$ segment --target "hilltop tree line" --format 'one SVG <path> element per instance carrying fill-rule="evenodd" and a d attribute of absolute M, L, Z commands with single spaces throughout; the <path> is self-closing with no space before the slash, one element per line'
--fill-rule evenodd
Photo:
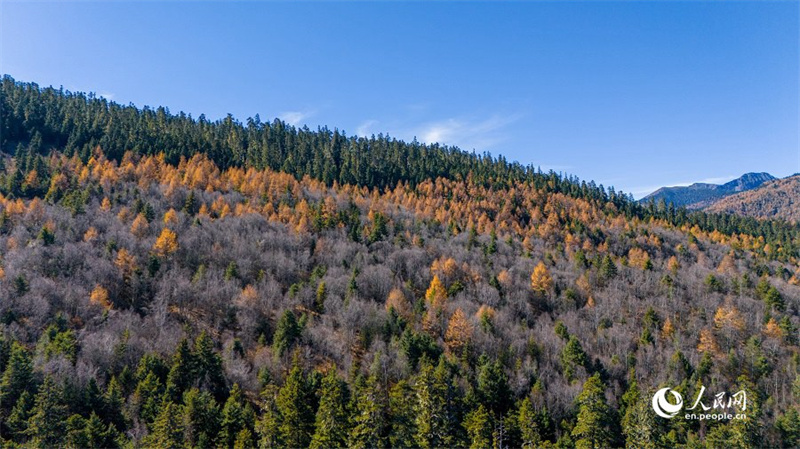
<path fill-rule="evenodd" d="M 507 161 L 504 157 L 465 152 L 456 147 L 434 144 L 408 143 L 380 134 L 369 138 L 344 135 L 340 130 L 296 128 L 276 119 L 272 122 L 262 122 L 258 115 L 242 123 L 230 116 L 211 122 L 202 115 L 196 119 L 184 113 L 173 114 L 165 107 L 139 109 L 132 105 L 124 106 L 93 95 L 40 87 L 34 83 L 18 82 L 5 74 L 0 91 L 0 149 L 24 159 L 47 154 L 53 148 L 69 156 L 77 153 L 85 163 L 95 148 L 100 147 L 109 159 L 120 161 L 126 150 L 138 155 L 164 154 L 167 162 L 175 164 L 196 154 L 204 154 L 222 169 L 230 167 L 250 167 L 285 172 L 299 179 L 307 175 L 326 184 L 355 185 L 371 188 L 394 188 L 399 181 L 412 185 L 438 178 L 466 180 L 501 189 L 523 182 L 551 193 L 562 193 L 591 202 L 600 207 L 611 206 L 614 212 L 624 214 L 627 218 L 664 219 L 677 226 L 696 225 L 706 231 L 716 230 L 726 234 L 744 233 L 763 237 L 774 244 L 771 256 L 785 260 L 800 253 L 800 227 L 776 220 L 761 220 L 729 214 L 691 213 L 663 202 L 640 205 L 630 195 L 553 172 L 543 173 L 537 168 Z"/>

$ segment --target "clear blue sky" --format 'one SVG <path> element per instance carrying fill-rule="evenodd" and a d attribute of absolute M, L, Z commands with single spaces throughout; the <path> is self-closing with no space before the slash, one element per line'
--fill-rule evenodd
<path fill-rule="evenodd" d="M 749 171 L 766 171 L 781 177 L 800 171 L 798 56 L 800 6 L 799 2 L 510 2 L 506 3 L 292 2 L 187 3 L 183 2 L 121 2 L 31 3 L 2 1 L 0 70 L 20 80 L 97 93 L 124 104 L 167 106 L 172 110 L 219 119 L 229 112 L 242 121 L 258 113 L 264 121 L 278 116 L 294 124 L 325 125 L 353 134 L 387 133 L 400 138 L 444 142 L 570 173 L 641 196 L 656 187 L 705 180 L 725 181 Z"/>

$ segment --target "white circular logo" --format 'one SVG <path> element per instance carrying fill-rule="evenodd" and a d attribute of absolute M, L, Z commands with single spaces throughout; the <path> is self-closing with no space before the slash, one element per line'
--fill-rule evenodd
<path fill-rule="evenodd" d="M 683 405 L 683 401 L 682 397 L 679 393 L 668 388 L 662 388 L 656 392 L 652 400 L 652 406 L 656 414 L 664 418 L 671 418 L 678 414 Z M 673 404 L 668 401 L 666 396 L 669 391 L 675 397 L 676 404 Z"/>

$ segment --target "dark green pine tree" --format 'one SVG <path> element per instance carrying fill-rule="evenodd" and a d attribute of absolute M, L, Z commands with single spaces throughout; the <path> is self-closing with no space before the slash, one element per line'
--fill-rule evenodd
<path fill-rule="evenodd" d="M 120 432 L 126 430 L 126 420 L 123 411 L 125 397 L 121 386 L 116 377 L 112 377 L 108 384 L 106 391 L 103 397 L 103 407 L 101 415 L 105 421 L 113 425 Z"/>
<path fill-rule="evenodd" d="M 481 365 L 478 373 L 477 386 L 477 391 L 480 403 L 486 405 L 487 411 L 491 413 L 495 418 L 499 418 L 505 414 L 509 409 L 512 403 L 512 393 L 508 383 L 508 378 L 500 362 L 498 361 L 490 362 L 487 357 L 482 357 Z"/>
<path fill-rule="evenodd" d="M 380 381 L 377 374 L 373 373 L 356 390 L 354 401 L 353 429 L 350 434 L 348 447 L 361 449 L 372 448 L 388 448 L 388 423 L 386 414 L 388 402 L 387 394 Z"/>
<path fill-rule="evenodd" d="M 179 404 L 183 394 L 194 382 L 195 366 L 193 355 L 189 346 L 188 340 L 184 338 L 179 344 L 173 356 L 173 361 L 172 366 L 167 377 L 166 388 L 167 399 Z"/>
<path fill-rule="evenodd" d="M 572 430 L 571 434 L 575 441 L 576 449 L 596 449 L 609 447 L 613 438 L 611 431 L 610 415 L 611 411 L 605 400 L 605 386 L 600 378 L 599 373 L 595 373 L 584 383 L 583 390 L 576 400 L 576 404 L 578 408 L 577 422 Z"/>
<path fill-rule="evenodd" d="M 184 202 L 184 205 L 182 209 L 187 215 L 194 216 L 198 211 L 198 202 L 195 196 L 194 189 L 188 193 L 189 194 Z"/>
<path fill-rule="evenodd" d="M 211 392 L 219 403 L 226 398 L 227 390 L 222 363 L 222 359 L 214 349 L 214 344 L 212 339 L 204 330 L 197 338 L 195 342 L 192 358 L 196 369 L 196 379 L 200 389 L 205 389 Z"/>
<path fill-rule="evenodd" d="M 104 423 L 96 413 L 91 413 L 88 419 L 85 419 L 79 415 L 74 415 L 69 418 L 66 423 L 66 439 L 68 447 L 83 448 L 115 448 L 119 446 L 117 442 L 119 435 L 116 429 L 113 425 Z"/>
<path fill-rule="evenodd" d="M 349 420 L 350 416 L 348 406 L 350 398 L 347 385 L 337 374 L 335 369 L 331 368 L 328 373 L 323 379 L 320 394 L 320 403 L 316 414 L 315 431 L 310 444 L 310 449 L 320 449 L 346 447 L 349 430 Z"/>
<path fill-rule="evenodd" d="M 245 403 L 241 389 L 238 384 L 234 384 L 231 390 L 228 398 L 223 408 L 220 424 L 220 430 L 218 440 L 221 447 L 232 448 L 236 441 L 237 437 L 242 430 L 252 428 L 253 424 L 253 416 L 252 411 L 249 411 L 246 403 Z"/>
<path fill-rule="evenodd" d="M 610 255 L 606 254 L 602 260 L 600 266 L 600 274 L 603 279 L 608 280 L 616 277 L 617 273 L 617 268 L 615 263 Z"/>
<path fill-rule="evenodd" d="M 300 335 L 301 330 L 294 313 L 288 309 L 284 311 L 284 312 L 278 322 L 276 328 L 273 338 L 273 349 L 275 353 L 281 356 L 287 352 L 293 345 L 296 340 Z"/>
<path fill-rule="evenodd" d="M 183 410 L 184 415 L 183 420 L 185 426 L 184 431 L 184 438 L 187 445 L 202 449 L 216 447 L 216 438 L 220 431 L 220 412 L 219 407 L 211 394 L 206 391 L 201 392 L 196 388 L 191 388 L 184 393 L 183 398 L 184 405 Z"/>
<path fill-rule="evenodd" d="M 15 341 L 12 344 L 9 358 L 6 364 L 6 368 L 0 381 L 0 408 L 7 411 L 16 404 L 23 392 L 32 387 L 33 375 L 33 367 L 31 358 L 29 353 L 25 347 Z"/>
<path fill-rule="evenodd" d="M 389 390 L 389 410 L 391 427 L 389 437 L 390 447 L 411 447 L 415 445 L 415 419 L 414 408 L 415 404 L 414 397 L 414 392 L 407 380 L 401 379 Z"/>
<path fill-rule="evenodd" d="M 25 434 L 31 438 L 32 447 L 55 447 L 63 445 L 66 427 L 67 407 L 63 402 L 61 389 L 56 385 L 52 378 L 47 376 L 34 399 L 34 404 Z"/>
<path fill-rule="evenodd" d="M 258 444 L 261 449 L 272 449 L 285 447 L 281 442 L 280 426 L 281 422 L 280 411 L 277 406 L 278 402 L 279 389 L 273 383 L 267 383 L 261 393 L 261 416 L 256 425 L 256 430 L 258 437 Z"/>
<path fill-rule="evenodd" d="M 295 360 L 283 386 L 278 393 L 277 403 L 280 419 L 279 429 L 280 438 L 285 447 L 307 447 L 310 443 L 314 427 L 314 412 L 311 406 L 310 389 L 298 361 Z"/>
<path fill-rule="evenodd" d="M 152 426 L 152 432 L 146 437 L 144 442 L 146 447 L 169 449 L 179 449 L 184 447 L 184 429 L 182 417 L 182 407 L 170 401 L 165 401 L 160 409 L 160 411 Z"/>
<path fill-rule="evenodd" d="M 163 404 L 163 385 L 156 375 L 152 371 L 147 374 L 145 378 L 138 383 L 134 392 L 131 400 L 138 408 L 138 415 L 143 421 L 149 425 L 155 421 Z"/>
<path fill-rule="evenodd" d="M 28 391 L 23 391 L 10 413 L 5 421 L 7 436 L 11 436 L 16 441 L 23 442 L 27 439 L 26 432 L 28 425 L 28 420 L 30 419 L 34 405 L 34 396 Z"/>

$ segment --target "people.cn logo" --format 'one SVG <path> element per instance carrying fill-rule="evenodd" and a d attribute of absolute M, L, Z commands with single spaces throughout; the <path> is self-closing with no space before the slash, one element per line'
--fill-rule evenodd
<path fill-rule="evenodd" d="M 677 415 L 683 406 L 683 399 L 681 394 L 669 388 L 662 388 L 655 393 L 652 400 L 652 406 L 656 414 L 664 418 L 671 418 Z M 667 398 L 667 393 L 671 393 L 673 396 L 676 402 L 675 404 L 670 403 Z"/>

